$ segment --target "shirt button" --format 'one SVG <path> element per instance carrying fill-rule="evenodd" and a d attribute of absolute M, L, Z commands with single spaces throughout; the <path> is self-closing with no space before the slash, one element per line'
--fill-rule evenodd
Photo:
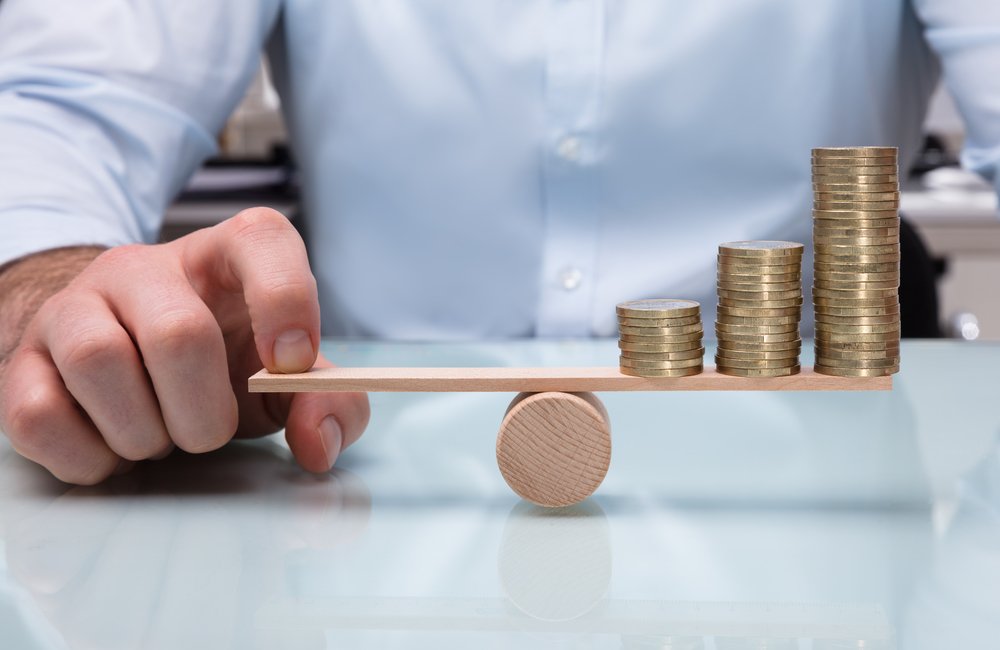
<path fill-rule="evenodd" d="M 559 282 L 566 291 L 572 291 L 580 285 L 582 278 L 582 273 L 577 268 L 569 267 L 562 270 L 559 274 Z"/>
<path fill-rule="evenodd" d="M 557 146 L 557 153 L 560 157 L 569 162 L 574 162 L 578 160 L 580 156 L 581 143 L 577 137 L 569 136 L 560 141 Z"/>

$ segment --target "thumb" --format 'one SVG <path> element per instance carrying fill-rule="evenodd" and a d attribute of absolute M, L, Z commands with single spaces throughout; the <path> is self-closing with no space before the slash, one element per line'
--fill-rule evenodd
<path fill-rule="evenodd" d="M 367 394 L 338 392 L 328 393 L 305 392 L 295 394 L 289 403 L 285 431 L 286 439 L 295 458 L 304 469 L 313 472 L 324 472 L 329 470 L 342 450 L 357 440 L 366 428 L 370 417 L 370 408 Z M 320 354 L 314 367 L 334 367 Z"/>

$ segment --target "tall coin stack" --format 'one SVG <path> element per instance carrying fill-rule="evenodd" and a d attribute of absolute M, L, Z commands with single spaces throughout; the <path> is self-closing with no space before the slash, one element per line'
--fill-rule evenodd
<path fill-rule="evenodd" d="M 888 375 L 899 371 L 900 312 L 898 298 L 900 249 L 898 207 L 899 203 L 897 153 L 896 147 L 859 147 L 855 148 L 818 148 L 812 150 L 812 169 L 814 196 L 813 237 L 815 252 L 813 300 L 815 313 L 815 371 L 822 374 L 859 377 Z"/>
<path fill-rule="evenodd" d="M 799 329 L 803 300 L 801 288 L 801 265 L 804 246 L 799 243 L 776 241 L 729 242 L 719 246 L 718 269 L 718 292 L 719 300 L 716 325 L 718 344 L 715 361 L 718 373 L 746 377 L 772 377 L 794 375 L 800 372 L 799 355 L 801 348 Z"/>
<path fill-rule="evenodd" d="M 620 370 L 623 374 L 642 377 L 680 377 L 702 373 L 704 350 L 702 343 L 703 331 L 699 302 L 683 300 L 658 299 L 620 303 L 616 308 L 620 335 Z"/>

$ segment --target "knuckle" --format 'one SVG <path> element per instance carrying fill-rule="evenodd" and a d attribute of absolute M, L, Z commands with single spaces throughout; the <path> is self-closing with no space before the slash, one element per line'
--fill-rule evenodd
<path fill-rule="evenodd" d="M 115 359 L 120 358 L 127 353 L 125 341 L 117 333 L 110 330 L 94 328 L 83 332 L 75 333 L 68 342 L 64 357 L 65 361 L 70 367 L 84 369 L 102 368 Z"/>
<path fill-rule="evenodd" d="M 273 209 L 261 207 L 256 207 L 242 211 L 232 218 L 229 223 L 234 230 L 234 236 L 241 238 L 248 238 L 252 239 L 258 237 L 262 234 L 284 234 L 297 233 L 289 221 L 281 214 Z"/>
<path fill-rule="evenodd" d="M 10 405 L 5 404 L 4 430 L 15 450 L 19 453 L 29 458 L 38 458 L 38 452 L 42 450 L 41 437 L 38 432 L 45 430 L 51 417 L 53 396 L 49 395 L 47 390 L 35 389 L 22 396 Z"/>
<path fill-rule="evenodd" d="M 196 313 L 188 311 L 178 311 L 159 317 L 149 328 L 148 338 L 157 350 L 168 354 L 177 352 L 194 344 L 198 344 L 212 337 L 215 332 L 215 323 L 208 318 Z"/>
<path fill-rule="evenodd" d="M 307 277 L 293 276 L 286 274 L 270 274 L 262 277 L 259 286 L 260 297 L 267 303 L 279 303 L 299 305 L 314 302 L 317 298 L 317 289 L 315 280 L 311 275 Z"/>

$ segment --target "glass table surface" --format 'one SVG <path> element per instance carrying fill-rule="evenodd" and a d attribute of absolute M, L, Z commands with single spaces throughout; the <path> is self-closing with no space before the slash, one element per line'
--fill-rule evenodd
<path fill-rule="evenodd" d="M 983 648 L 1000 646 L 1000 379 L 1000 344 L 903 341 L 902 366 L 891 392 L 847 393 L 684 392 L 599 394 L 611 416 L 614 454 L 606 480 L 593 496 L 569 508 L 545 509 L 521 500 L 507 487 L 495 463 L 496 434 L 511 393 L 373 393 L 370 428 L 327 475 L 300 471 L 280 436 L 235 443 L 203 456 L 177 453 L 94 487 L 68 487 L 0 442 L 0 648 L 641 648 L 680 649 Z M 606 366 L 618 363 L 615 340 L 527 341 L 455 344 L 357 343 L 327 340 L 322 349 L 335 364 L 363 366 Z"/>

